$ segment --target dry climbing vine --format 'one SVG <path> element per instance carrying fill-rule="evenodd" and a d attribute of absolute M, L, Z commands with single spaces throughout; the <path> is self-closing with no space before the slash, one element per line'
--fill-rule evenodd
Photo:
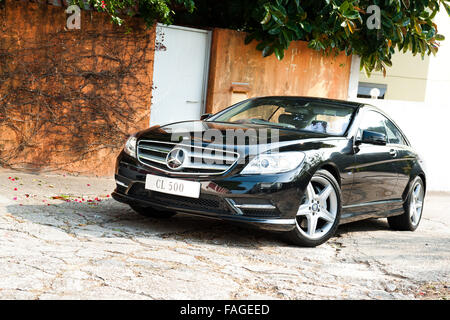
<path fill-rule="evenodd" d="M 149 111 L 151 86 L 150 62 L 151 36 L 147 31 L 124 34 L 121 30 L 106 32 L 60 32 L 46 35 L 42 39 L 28 38 L 0 37 L 0 165 L 4 167 L 50 164 L 53 168 L 64 167 L 69 163 L 85 159 L 93 153 L 101 150 L 114 153 L 120 148 L 129 132 L 136 130 L 137 123 L 147 116 Z"/>

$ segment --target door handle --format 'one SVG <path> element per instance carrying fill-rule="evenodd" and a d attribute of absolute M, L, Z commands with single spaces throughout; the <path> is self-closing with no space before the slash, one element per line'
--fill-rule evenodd
<path fill-rule="evenodd" d="M 396 157 L 397 155 L 397 151 L 395 149 L 391 149 L 389 153 L 391 156 Z"/>
<path fill-rule="evenodd" d="M 201 101 L 193 100 L 186 100 L 187 103 L 198 103 Z"/>

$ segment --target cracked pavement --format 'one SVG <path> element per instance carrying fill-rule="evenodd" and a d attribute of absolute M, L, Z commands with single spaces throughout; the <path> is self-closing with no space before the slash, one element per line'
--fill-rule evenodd
<path fill-rule="evenodd" d="M 302 248 L 287 244 L 277 234 L 243 227 L 204 218 L 192 217 L 183 214 L 164 220 L 145 218 L 136 214 L 127 206 L 111 199 L 109 195 L 114 189 L 114 179 L 95 178 L 48 174 L 31 174 L 2 170 L 0 174 L 0 299 L 446 299 L 450 298 L 450 193 L 428 193 L 425 203 L 424 216 L 417 232 L 399 232 L 390 230 L 385 219 L 363 221 L 340 226 L 337 234 L 326 243 L 316 248 Z"/>

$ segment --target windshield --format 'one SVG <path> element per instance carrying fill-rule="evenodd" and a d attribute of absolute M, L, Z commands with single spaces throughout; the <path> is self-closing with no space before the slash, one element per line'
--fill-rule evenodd
<path fill-rule="evenodd" d="M 346 131 L 350 123 L 354 108 L 350 107 L 342 106 L 320 101 L 309 101 L 302 99 L 263 98 L 244 101 L 223 111 L 212 117 L 208 121 L 248 124 L 256 124 L 274 126 L 291 129 L 337 135 L 343 135 Z"/>

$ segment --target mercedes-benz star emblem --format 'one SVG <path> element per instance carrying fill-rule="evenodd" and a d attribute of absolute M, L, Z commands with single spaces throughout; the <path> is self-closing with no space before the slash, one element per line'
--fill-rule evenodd
<path fill-rule="evenodd" d="M 180 148 L 175 148 L 169 152 L 166 158 L 166 163 L 169 169 L 178 170 L 182 169 L 184 161 L 185 161 L 186 154 L 184 150 Z"/>

